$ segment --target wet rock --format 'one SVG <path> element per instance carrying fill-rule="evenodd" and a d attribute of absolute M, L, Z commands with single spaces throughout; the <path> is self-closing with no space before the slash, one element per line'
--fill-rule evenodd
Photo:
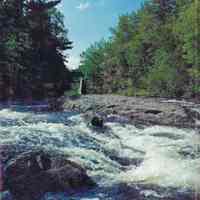
<path fill-rule="evenodd" d="M 53 112 L 62 111 L 63 111 L 63 105 L 64 101 L 62 97 L 60 98 L 49 98 L 48 101 L 48 110 Z"/>
<path fill-rule="evenodd" d="M 196 119 L 200 119 L 200 105 L 190 102 L 164 99 L 162 98 L 155 98 L 133 97 L 129 97 L 114 95 L 85 95 L 75 100 L 65 99 L 64 108 L 71 110 L 69 105 L 73 104 L 77 108 L 76 111 L 86 114 L 84 115 L 86 116 L 88 112 L 103 113 L 106 115 L 105 118 L 110 118 L 106 116 L 113 115 L 120 116 L 126 118 L 129 124 L 139 125 L 137 124 L 148 126 L 157 125 L 172 126 L 184 128 L 193 128 L 199 126 L 196 122 Z M 86 105 L 90 110 L 86 109 Z"/>
<path fill-rule="evenodd" d="M 124 167 L 131 166 L 136 165 L 134 166 L 139 166 L 143 161 L 143 159 L 141 158 L 135 158 L 121 157 L 113 155 L 112 155 L 110 156 L 109 156 L 111 160 L 113 160 L 117 162 L 122 166 Z"/>
<path fill-rule="evenodd" d="M 91 121 L 92 126 L 100 128 L 103 128 L 104 122 L 103 118 L 100 116 L 94 116 Z"/>
<path fill-rule="evenodd" d="M 5 188 L 9 190 L 16 200 L 37 200 L 43 195 L 47 192 L 66 192 L 73 193 L 87 189 L 88 189 L 96 185 L 94 183 L 87 174 L 85 169 L 73 162 L 68 160 L 62 155 L 51 155 L 42 151 L 37 152 L 30 152 L 24 153 L 9 162 L 5 168 L 4 173 L 4 182 Z"/>
<path fill-rule="evenodd" d="M 189 118 L 193 119 L 195 122 L 196 119 L 200 120 L 200 107 L 198 108 L 197 108 L 190 106 L 183 106 L 183 107 Z"/>
<path fill-rule="evenodd" d="M 162 113 L 162 111 L 158 110 L 148 110 L 144 112 L 147 114 L 152 114 L 156 115 Z"/>

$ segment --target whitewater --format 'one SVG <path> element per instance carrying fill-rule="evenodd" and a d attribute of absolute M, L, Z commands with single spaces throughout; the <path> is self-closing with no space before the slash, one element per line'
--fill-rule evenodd
<path fill-rule="evenodd" d="M 56 200 L 60 199 L 71 200 L 133 200 L 137 199 L 146 200 L 174 199 L 183 200 L 193 200 L 200 191 L 200 137 L 199 130 L 186 128 L 182 129 L 173 127 L 161 126 L 155 126 L 147 127 L 115 122 L 106 122 L 104 130 L 95 129 L 88 124 L 81 114 L 66 111 L 62 112 L 40 112 L 36 107 L 26 106 L 13 106 L 6 108 L 1 108 L 0 113 L 0 144 L 12 145 L 24 150 L 31 149 L 43 148 L 49 151 L 54 150 L 62 152 L 69 159 L 78 163 L 86 169 L 89 175 L 99 186 L 83 194 L 76 194 L 71 196 L 63 193 L 49 193 L 44 196 L 42 200 Z M 7 193 L 2 193 L 0 197 L 10 198 Z"/>

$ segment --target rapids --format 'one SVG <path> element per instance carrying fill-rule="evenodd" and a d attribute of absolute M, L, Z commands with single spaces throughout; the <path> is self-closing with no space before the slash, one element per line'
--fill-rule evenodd
<path fill-rule="evenodd" d="M 42 200 L 60 200 L 131 200 L 138 199 L 151 200 L 170 199 L 187 200 L 194 199 L 195 193 L 200 191 L 200 136 L 195 129 L 181 129 L 170 127 L 157 126 L 147 127 L 140 127 L 124 123 L 110 122 L 105 123 L 106 128 L 103 130 L 95 130 L 88 126 L 81 114 L 68 112 L 52 113 L 35 111 L 37 107 L 23 106 L 14 106 L 7 108 L 0 109 L 0 144 L 14 144 L 22 150 L 42 147 L 49 150 L 53 149 L 62 152 L 70 159 L 82 165 L 88 170 L 88 174 L 98 183 L 98 187 L 84 194 L 78 194 L 71 196 L 64 194 L 46 194 Z M 9 197 L 5 192 L 3 195 Z"/>

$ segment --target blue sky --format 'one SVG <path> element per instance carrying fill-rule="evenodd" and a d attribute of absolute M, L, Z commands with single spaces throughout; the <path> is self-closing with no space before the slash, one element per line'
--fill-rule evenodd
<path fill-rule="evenodd" d="M 117 23 L 119 15 L 130 12 L 139 8 L 140 8 L 141 4 L 144 0 L 62 0 L 62 3 L 58 6 L 63 13 L 65 17 L 65 22 L 66 26 L 69 30 L 68 38 L 74 42 L 73 46 L 75 47 L 69 52 L 69 65 L 72 69 L 78 67 L 80 59 L 80 55 L 82 51 L 83 51 L 93 43 L 103 38 L 108 38 L 110 34 L 109 29 L 110 27 L 114 27 Z"/>

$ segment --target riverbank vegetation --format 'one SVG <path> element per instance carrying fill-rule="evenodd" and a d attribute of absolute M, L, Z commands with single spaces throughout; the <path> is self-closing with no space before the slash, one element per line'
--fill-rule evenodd
<path fill-rule="evenodd" d="M 70 49 L 72 45 L 67 36 L 67 30 L 64 25 L 64 17 L 56 7 L 62 0 L 46 1 L 48 0 L 2 0 L 0 2 L 0 91 L 0 100 L 4 100 L 21 98 L 22 99 L 42 99 L 48 96 L 59 96 L 63 94 L 65 90 L 69 87 L 71 79 L 70 73 L 65 64 L 67 61 L 64 51 Z"/>
<path fill-rule="evenodd" d="M 87 93 L 109 93 L 133 96 L 135 95 L 144 96 L 181 97 L 199 97 L 200 95 L 200 39 L 200 11 L 200 3 L 195 0 L 148 0 L 142 5 L 141 9 L 136 12 L 120 16 L 117 26 L 111 29 L 112 36 L 107 40 L 102 40 L 90 46 L 86 51 L 82 53 L 82 57 L 80 69 L 87 81 Z"/>

